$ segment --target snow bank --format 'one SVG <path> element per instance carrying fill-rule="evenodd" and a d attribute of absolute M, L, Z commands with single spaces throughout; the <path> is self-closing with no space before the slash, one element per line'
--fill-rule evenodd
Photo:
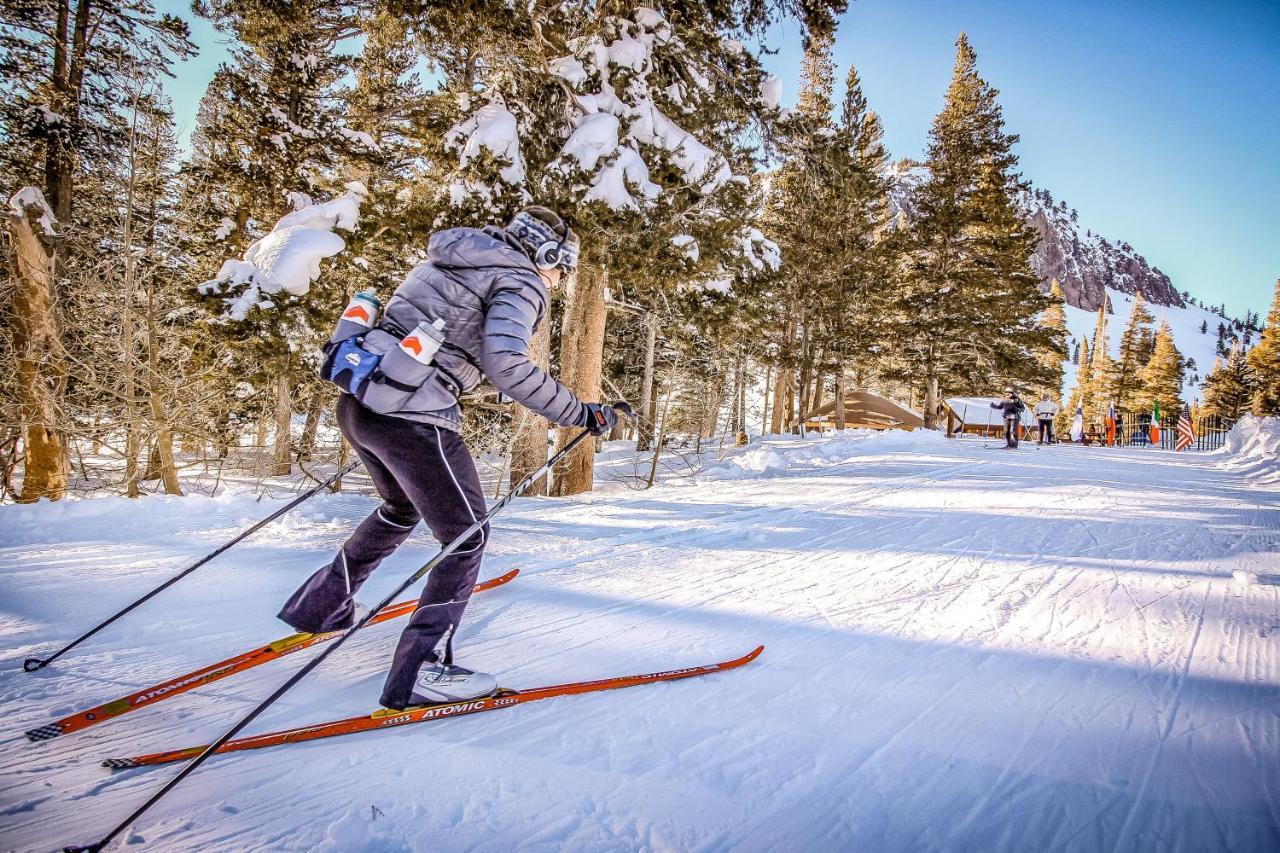
<path fill-rule="evenodd" d="M 746 447 L 732 453 L 724 459 L 705 468 L 694 478 L 694 482 L 703 482 L 773 477 L 796 471 L 809 471 L 846 464 L 862 456 L 931 447 L 947 441 L 940 432 L 925 430 L 910 431 L 896 430 L 847 429 L 803 438 L 788 436 L 767 436 Z"/>
<path fill-rule="evenodd" d="M 0 506 L 0 547 L 40 543 L 63 543 L 75 541 L 138 541 L 163 540 L 179 531 L 202 535 L 212 530 L 225 532 L 225 526 L 243 528 L 265 517 L 295 496 L 263 497 L 247 489 L 228 489 L 213 497 L 197 494 L 180 496 L 154 495 L 139 499 L 115 496 Z M 335 517 L 333 506 L 356 496 L 320 494 L 278 519 L 272 528 L 277 534 L 302 520 L 329 522 Z"/>
<path fill-rule="evenodd" d="M 1228 435 L 1224 448 L 1219 452 L 1223 458 L 1221 465 L 1225 469 L 1244 474 L 1265 483 L 1280 482 L 1280 417 L 1266 417 L 1262 418 L 1246 415 L 1237 422 Z"/>

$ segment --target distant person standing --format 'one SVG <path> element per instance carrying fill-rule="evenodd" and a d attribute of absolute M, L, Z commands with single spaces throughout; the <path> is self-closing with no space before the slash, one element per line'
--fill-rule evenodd
<path fill-rule="evenodd" d="M 1053 402 L 1049 393 L 1044 393 L 1041 400 L 1034 409 L 1038 421 L 1039 433 L 1037 444 L 1050 444 L 1054 441 L 1053 428 L 1053 423 L 1059 412 L 1059 406 Z"/>
<path fill-rule="evenodd" d="M 991 408 L 1001 410 L 1005 426 L 1006 449 L 1017 449 L 1021 417 L 1026 408 L 1013 387 L 1007 387 L 1005 391 L 1005 395 L 1001 400 L 991 403 Z"/>

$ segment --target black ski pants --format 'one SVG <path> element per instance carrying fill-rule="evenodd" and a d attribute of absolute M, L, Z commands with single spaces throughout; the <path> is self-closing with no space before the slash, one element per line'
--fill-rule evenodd
<path fill-rule="evenodd" d="M 450 430 L 375 413 L 361 405 L 353 396 L 343 394 L 338 401 L 338 427 L 359 456 L 384 503 L 359 525 L 331 562 L 309 578 L 285 604 L 278 617 L 297 630 L 316 633 L 345 629 L 354 623 L 353 597 L 369 574 L 408 537 L 420 519 L 442 545 L 460 535 L 486 511 L 486 503 L 474 462 L 460 436 Z M 380 701 L 386 707 L 400 709 L 407 705 L 420 667 L 428 660 L 452 660 L 452 641 L 475 584 L 489 532 L 487 525 L 429 573 L 419 604 L 400 637 Z"/>
<path fill-rule="evenodd" d="M 1019 440 L 1019 431 L 1020 421 L 1016 418 L 1005 418 L 1005 429 L 1004 434 L 1007 447 L 1017 448 Z"/>
<path fill-rule="evenodd" d="M 1039 436 L 1038 443 L 1051 444 L 1053 441 L 1053 420 L 1040 418 L 1038 422 L 1039 428 Z"/>

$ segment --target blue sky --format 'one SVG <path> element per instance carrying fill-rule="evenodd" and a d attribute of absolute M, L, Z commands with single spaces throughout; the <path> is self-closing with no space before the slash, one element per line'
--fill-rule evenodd
<path fill-rule="evenodd" d="M 953 63 L 955 36 L 965 30 L 978 54 L 979 72 L 1000 91 L 1008 129 L 1020 135 L 1021 170 L 1035 183 L 1078 210 L 1081 224 L 1114 240 L 1125 240 L 1171 277 L 1175 285 L 1212 304 L 1225 303 L 1230 313 L 1266 312 L 1280 268 L 1280 0 L 1069 2 L 1044 3 L 1033 0 L 855 0 L 842 20 L 835 47 L 841 81 L 850 61 L 857 64 L 869 102 L 884 118 L 887 146 L 894 157 L 922 156 L 931 119 L 940 108 Z M 225 54 L 210 26 L 190 15 L 184 2 L 164 0 L 157 5 L 189 19 L 203 55 L 181 67 L 171 89 L 181 131 L 188 134 L 203 87 Z M 801 46 L 797 27 L 781 27 L 765 42 L 779 53 L 766 62 L 786 83 L 788 103 L 796 92 Z"/>

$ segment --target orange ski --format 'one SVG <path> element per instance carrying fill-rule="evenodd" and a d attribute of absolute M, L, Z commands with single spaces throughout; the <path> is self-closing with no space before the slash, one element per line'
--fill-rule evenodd
<path fill-rule="evenodd" d="M 33 742 L 46 740 L 85 729 L 97 724 L 280 658 L 286 655 L 342 636 L 343 630 L 318 634 L 296 633 L 250 651 L 143 689 L 134 693 L 27 731 L 26 736 Z M 417 606 L 416 599 L 393 604 L 371 620 L 370 625 L 409 615 Z M 520 569 L 514 569 L 507 573 L 476 585 L 472 594 L 489 590 L 507 583 L 516 577 Z"/>
<path fill-rule="evenodd" d="M 762 645 L 746 655 L 729 661 L 662 672 L 556 685 L 522 691 L 500 690 L 496 695 L 470 701 L 414 707 L 403 711 L 382 710 L 366 715 L 232 740 L 222 746 L 217 753 L 255 749 L 473 714 L 555 697 L 602 691 L 700 676 L 741 667 L 756 659 L 765 649 Z M 124 769 L 175 762 L 194 758 L 205 750 L 205 745 L 126 758 L 110 758 L 102 762 L 102 766 L 112 769 Z"/>

